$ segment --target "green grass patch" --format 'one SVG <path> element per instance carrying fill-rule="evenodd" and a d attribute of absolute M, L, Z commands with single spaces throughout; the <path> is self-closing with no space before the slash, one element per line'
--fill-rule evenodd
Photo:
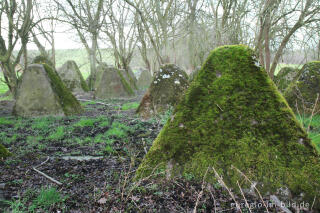
<path fill-rule="evenodd" d="M 48 138 L 50 140 L 55 140 L 55 141 L 63 139 L 65 136 L 66 135 L 65 128 L 64 126 L 61 126 L 57 128 L 55 132 L 49 135 Z"/>
<path fill-rule="evenodd" d="M 18 139 L 18 135 L 16 134 L 15 134 L 11 136 L 9 135 L 5 132 L 0 132 L 0 142 L 4 145 L 8 145 L 14 142 Z"/>
<path fill-rule="evenodd" d="M 53 117 L 36 117 L 38 118 L 34 118 L 31 126 L 32 129 L 36 129 L 38 130 L 45 129 L 50 127 L 50 125 L 54 124 L 54 123 L 56 119 Z"/>
<path fill-rule="evenodd" d="M 8 126 L 9 125 L 13 125 L 14 123 L 14 121 L 9 119 L 5 117 L 0 117 L 0 126 L 4 126 L 4 125 Z"/>
<path fill-rule="evenodd" d="M 101 143 L 105 142 L 105 139 L 103 134 L 99 134 L 95 136 L 94 141 L 96 143 Z"/>
<path fill-rule="evenodd" d="M 80 119 L 76 124 L 75 122 L 74 127 L 93 127 L 96 121 L 96 119 L 90 118 L 84 118 Z"/>
<path fill-rule="evenodd" d="M 29 211 L 34 212 L 39 212 L 35 210 L 44 210 L 48 211 L 59 204 L 63 203 L 64 202 L 66 198 L 59 193 L 56 189 L 57 188 L 50 187 L 52 188 L 42 188 L 37 197 L 33 200 L 32 204 L 29 208 Z"/>
<path fill-rule="evenodd" d="M 310 116 L 301 116 L 297 115 L 297 118 L 300 122 L 305 128 L 307 131 L 309 126 L 308 137 L 309 135 L 309 137 L 315 145 L 320 154 L 320 115 L 315 115 L 311 118 Z"/>
<path fill-rule="evenodd" d="M 105 135 L 108 137 L 115 137 L 121 139 L 126 138 L 128 136 L 128 132 L 131 131 L 131 128 L 122 123 L 115 121 L 112 125 L 110 129 L 107 131 Z"/>
<path fill-rule="evenodd" d="M 126 103 L 122 105 L 122 110 L 124 110 L 137 109 L 139 105 L 139 103 L 137 102 L 132 102 L 130 103 Z"/>
<path fill-rule="evenodd" d="M 97 103 L 94 101 L 83 101 L 85 102 L 81 102 L 81 105 L 84 107 L 88 105 L 93 105 Z"/>
<path fill-rule="evenodd" d="M 106 146 L 104 150 L 105 153 L 110 154 L 115 153 L 115 150 L 111 147 L 113 146 L 107 145 Z"/>
<path fill-rule="evenodd" d="M 82 127 L 80 128 L 87 127 L 92 127 L 96 125 L 96 124 L 100 127 L 105 127 L 110 125 L 109 119 L 107 117 L 99 116 L 101 117 L 93 118 L 83 118 L 78 121 L 78 122 L 73 125 L 75 127 Z"/>
<path fill-rule="evenodd" d="M 14 100 L 12 95 L 7 95 L 9 96 L 0 97 L 0 101 L 10 101 Z M 0 94 L 1 96 L 1 92 Z"/>
<path fill-rule="evenodd" d="M 18 118 L 15 122 L 14 124 L 14 128 L 17 132 L 17 130 L 27 128 L 28 125 L 29 127 L 30 123 L 28 119 Z"/>

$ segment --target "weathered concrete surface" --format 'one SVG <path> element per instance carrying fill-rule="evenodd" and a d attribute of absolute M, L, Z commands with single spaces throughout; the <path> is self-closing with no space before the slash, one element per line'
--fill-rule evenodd
<path fill-rule="evenodd" d="M 183 94 L 189 84 L 187 75 L 184 70 L 173 64 L 167 64 L 160 67 L 160 69 L 156 74 L 153 79 L 150 86 L 144 96 L 136 112 L 142 117 L 146 119 L 151 117 L 153 115 L 166 111 L 170 106 L 174 106 L 178 103 L 180 98 Z"/>
<path fill-rule="evenodd" d="M 87 85 L 75 61 L 70 61 L 72 60 L 68 61 L 60 67 L 57 71 L 60 77 L 63 81 L 67 88 L 74 92 L 78 93 L 79 92 L 86 92 L 89 90 Z"/>
<path fill-rule="evenodd" d="M 143 69 L 142 68 L 141 73 L 137 81 L 137 83 L 138 89 L 142 90 L 147 89 L 150 85 L 152 81 L 153 78 L 150 72 L 151 71 L 145 70 L 147 69 Z"/>
<path fill-rule="evenodd" d="M 96 97 L 102 99 L 117 98 L 122 97 L 126 98 L 134 95 L 134 93 L 128 82 L 126 80 L 124 76 L 121 71 L 120 71 L 114 67 L 105 66 L 102 68 L 103 67 L 99 68 L 104 70 L 102 71 L 98 71 L 101 72 L 101 77 L 97 86 L 97 88 L 95 94 Z"/>
<path fill-rule="evenodd" d="M 58 75 L 53 69 L 48 72 L 44 66 L 50 67 L 46 65 L 34 64 L 29 66 L 27 70 L 23 73 L 21 81 L 18 87 L 16 100 L 15 105 L 13 110 L 13 114 L 21 116 L 28 116 L 51 115 L 68 115 L 81 113 L 82 109 L 79 103 L 71 93 L 65 86 L 62 82 Z M 52 74 L 47 74 L 49 72 Z"/>

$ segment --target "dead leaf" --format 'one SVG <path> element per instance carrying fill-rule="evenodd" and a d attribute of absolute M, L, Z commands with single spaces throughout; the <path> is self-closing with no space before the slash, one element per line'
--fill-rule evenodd
<path fill-rule="evenodd" d="M 99 200 L 98 201 L 99 204 L 105 204 L 107 201 L 108 200 L 104 197 Z"/>

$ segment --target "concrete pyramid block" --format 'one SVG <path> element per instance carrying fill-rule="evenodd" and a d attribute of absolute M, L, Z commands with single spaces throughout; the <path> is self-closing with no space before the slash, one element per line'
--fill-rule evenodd
<path fill-rule="evenodd" d="M 82 108 L 80 104 L 77 100 L 72 94 L 66 87 L 63 83 L 56 71 L 47 64 L 34 64 L 29 66 L 22 76 L 18 88 L 16 98 L 16 102 L 14 107 L 13 114 L 21 116 L 28 116 L 51 115 L 71 115 L 78 114 L 82 112 Z"/>
<path fill-rule="evenodd" d="M 137 85 L 140 90 L 142 90 L 147 89 L 150 85 L 153 79 L 153 78 L 149 70 L 143 69 L 142 69 L 139 77 L 137 81 Z"/>
<path fill-rule="evenodd" d="M 155 172 L 164 172 L 168 178 L 174 176 L 190 176 L 201 182 L 205 176 L 206 182 L 217 183 L 213 170 L 215 168 L 228 186 L 239 193 L 238 180 L 244 190 L 250 190 L 251 186 L 235 168 L 239 169 L 252 181 L 257 183 L 257 187 L 264 196 L 273 194 L 285 200 L 305 201 L 311 206 L 315 200 L 314 209 L 320 209 L 320 161 L 319 154 L 283 97 L 265 71 L 259 65 L 252 49 L 242 45 L 226 46 L 215 49 L 209 56 L 183 98 L 158 136 L 136 172 L 136 179 L 146 177 Z"/>
<path fill-rule="evenodd" d="M 104 66 L 103 65 L 100 69 L 104 71 L 99 71 L 101 74 L 101 76 L 98 83 L 97 84 L 97 88 L 95 92 L 96 97 L 101 99 L 118 98 L 124 97 L 122 98 L 130 97 L 134 95 L 134 92 L 130 85 L 126 80 L 122 72 L 114 67 Z"/>
<path fill-rule="evenodd" d="M 313 61 L 305 64 L 299 72 L 297 76 L 297 80 L 291 83 L 288 87 L 284 93 L 284 95 L 290 105 L 294 111 L 298 111 L 298 109 L 300 113 L 311 113 L 314 108 L 317 113 L 320 109 L 320 96 L 317 101 L 317 94 L 320 94 L 320 61 Z"/>
<path fill-rule="evenodd" d="M 72 60 L 68 61 L 60 67 L 57 71 L 60 77 L 63 81 L 67 88 L 73 92 L 85 92 L 89 91 L 89 89 L 75 61 L 70 61 Z"/>
<path fill-rule="evenodd" d="M 141 117 L 145 118 L 149 118 L 153 115 L 166 111 L 170 106 L 174 106 L 180 99 L 189 84 L 187 74 L 182 69 L 177 66 L 173 64 L 167 64 L 162 66 L 156 74 L 153 79 L 150 86 L 142 99 L 138 108 L 137 112 Z"/>

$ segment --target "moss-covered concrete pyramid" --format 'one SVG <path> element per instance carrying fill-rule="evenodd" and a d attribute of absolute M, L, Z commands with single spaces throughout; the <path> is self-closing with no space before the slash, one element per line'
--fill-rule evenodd
<path fill-rule="evenodd" d="M 299 72 L 297 76 L 298 76 L 296 81 L 291 83 L 287 89 L 284 93 L 285 97 L 292 108 L 295 111 L 299 110 L 300 113 L 311 113 L 313 109 L 315 109 L 315 113 L 319 112 L 320 108 L 320 96 L 317 103 L 316 102 L 317 98 L 317 94 L 320 94 L 320 61 L 313 61 L 305 64 Z"/>
<path fill-rule="evenodd" d="M 93 85 L 93 89 L 96 91 L 101 79 L 104 72 L 108 67 L 112 67 L 110 66 L 106 63 L 102 62 L 103 63 L 100 63 L 96 70 L 96 78 Z M 86 80 L 87 85 L 89 85 L 89 80 L 91 76 L 91 73 Z"/>
<path fill-rule="evenodd" d="M 139 77 L 137 81 L 137 85 L 140 90 L 142 90 L 147 89 L 150 85 L 153 79 L 152 75 L 151 75 L 150 71 L 146 70 L 147 69 L 142 69 Z"/>
<path fill-rule="evenodd" d="M 60 77 L 63 81 L 67 88 L 73 92 L 85 92 L 89 91 L 89 89 L 77 65 L 75 61 L 69 60 L 71 61 L 68 61 L 60 67 L 57 71 Z"/>
<path fill-rule="evenodd" d="M 178 101 L 181 97 L 183 93 L 189 85 L 187 73 L 177 66 L 173 64 L 167 64 L 160 67 L 160 69 L 154 77 L 152 82 L 150 86 L 142 99 L 138 108 L 137 112 L 140 116 L 144 118 L 148 118 L 153 115 L 167 110 L 170 106 L 174 106 Z"/>
<path fill-rule="evenodd" d="M 134 90 L 138 90 L 137 81 L 137 80 L 131 68 L 130 67 L 126 70 L 124 69 L 120 69 L 120 71 L 122 75 L 129 84 L 132 89 Z"/>
<path fill-rule="evenodd" d="M 300 125 L 286 102 L 264 70 L 256 65 L 256 61 L 253 50 L 241 45 L 225 46 L 215 49 L 210 55 L 186 93 L 183 99 L 177 106 L 171 117 L 154 142 L 137 171 L 136 178 L 146 177 L 153 172 L 166 171 L 167 175 L 188 175 L 201 181 L 209 167 L 206 179 L 210 182 L 215 182 L 214 175 L 210 173 L 212 166 L 216 169 L 228 185 L 234 189 L 238 189 L 236 181 L 240 182 L 243 190 L 250 188 L 239 173 L 232 169 L 232 165 L 242 171 L 252 181 L 256 181 L 261 193 L 265 195 L 269 192 L 277 195 L 277 190 L 283 187 L 287 187 L 293 197 L 304 196 L 303 199 L 311 203 L 316 195 L 317 206 L 319 203 L 320 181 L 320 169 L 319 156 L 304 130 Z"/>
<path fill-rule="evenodd" d="M 77 100 L 72 94 L 66 87 L 63 83 L 56 71 L 47 64 L 34 64 L 29 66 L 22 76 L 21 81 L 18 87 L 15 105 L 14 107 L 13 114 L 21 116 L 55 115 L 71 115 L 78 114 L 82 112 L 82 108 L 80 104 Z"/>
<path fill-rule="evenodd" d="M 200 66 L 197 66 L 196 69 L 191 72 L 189 76 L 189 82 L 192 82 L 198 74 L 201 68 Z"/>
<path fill-rule="evenodd" d="M 274 81 L 278 88 L 281 92 L 284 92 L 291 83 L 296 81 L 298 77 L 299 71 L 298 69 L 291 67 L 285 67 L 281 68 L 277 75 L 274 77 Z"/>
<path fill-rule="evenodd" d="M 101 99 L 118 98 L 125 97 L 123 98 L 129 97 L 134 95 L 134 92 L 130 85 L 126 80 L 122 72 L 114 67 L 105 66 L 101 66 L 102 71 L 101 74 L 100 80 L 99 80 L 97 88 L 95 92 L 96 97 Z"/>

